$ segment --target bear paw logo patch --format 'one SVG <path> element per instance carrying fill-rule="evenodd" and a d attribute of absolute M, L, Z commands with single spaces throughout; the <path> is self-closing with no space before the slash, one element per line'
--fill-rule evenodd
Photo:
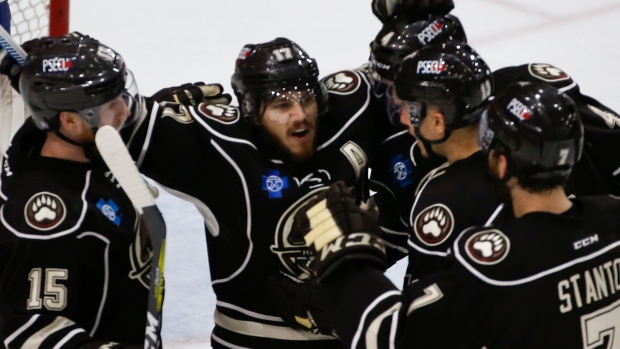
<path fill-rule="evenodd" d="M 25 218 L 28 225 L 38 230 L 45 231 L 50 230 L 58 226 L 66 217 L 66 208 L 64 202 L 57 195 L 47 192 L 42 192 L 36 194 L 28 200 L 25 209 Z"/>
<path fill-rule="evenodd" d="M 507 237 L 500 230 L 488 230 L 486 231 L 478 232 L 469 238 L 466 243 L 466 251 L 470 258 L 480 264 L 487 265 L 495 264 L 501 262 L 507 255 L 510 247 L 510 243 Z"/>
<path fill-rule="evenodd" d="M 344 95 L 353 93 L 357 90 L 360 85 L 360 80 L 357 74 L 353 72 L 349 71 L 343 71 L 338 73 L 330 75 L 323 80 L 325 86 L 330 93 L 342 94 Z"/>
<path fill-rule="evenodd" d="M 560 81 L 569 79 L 570 77 L 567 73 L 556 67 L 549 64 L 537 63 L 533 63 L 528 66 L 529 73 L 534 77 L 544 81 L 549 82 Z"/>
<path fill-rule="evenodd" d="M 439 245 L 445 241 L 450 235 L 454 227 L 454 220 L 453 215 L 449 208 L 442 204 L 436 204 L 428 207 L 418 214 L 414 223 L 415 232 L 419 240 L 425 244 L 431 246 Z"/>
<path fill-rule="evenodd" d="M 239 118 L 239 112 L 238 108 L 229 105 L 221 104 L 206 104 L 202 103 L 199 107 L 199 111 L 204 115 L 219 122 L 226 124 L 230 124 L 236 122 Z"/>

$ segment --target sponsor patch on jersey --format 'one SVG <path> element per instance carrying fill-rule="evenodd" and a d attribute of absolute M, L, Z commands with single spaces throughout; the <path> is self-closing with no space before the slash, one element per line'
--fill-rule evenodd
<path fill-rule="evenodd" d="M 352 94 L 357 91 L 361 83 L 361 79 L 355 72 L 351 71 L 342 71 L 337 73 L 330 75 L 326 77 L 322 80 L 329 93 L 332 93 L 344 95 Z"/>
<path fill-rule="evenodd" d="M 537 63 L 531 63 L 528 67 L 529 73 L 534 77 L 541 80 L 548 82 L 553 82 L 571 79 L 569 75 L 560 69 L 549 64 Z"/>
<path fill-rule="evenodd" d="M 438 245 L 444 242 L 452 233 L 454 226 L 454 218 L 450 209 L 446 206 L 442 204 L 435 204 L 426 208 L 421 212 L 417 216 L 414 223 L 414 228 L 416 235 L 420 241 L 427 245 L 432 246 Z"/>
<path fill-rule="evenodd" d="M 616 126 L 620 126 L 620 117 L 617 115 L 608 110 L 603 110 L 594 106 L 590 105 L 588 105 L 588 107 L 593 113 L 602 118 L 606 125 L 611 129 L 612 129 Z"/>
<path fill-rule="evenodd" d="M 203 115 L 209 118 L 224 124 L 231 124 L 239 120 L 240 116 L 239 108 L 233 106 L 222 104 L 209 104 L 201 103 L 198 108 L 199 112 Z"/>
<path fill-rule="evenodd" d="M 31 197 L 26 204 L 24 212 L 26 221 L 28 225 L 37 230 L 46 231 L 53 229 L 62 223 L 66 217 L 67 211 L 64 203 L 60 197 L 50 192 L 40 192 Z"/>
<path fill-rule="evenodd" d="M 270 199 L 282 197 L 282 191 L 289 188 L 288 178 L 287 176 L 281 177 L 278 170 L 268 170 L 268 174 L 262 176 L 262 190 L 266 190 Z"/>
<path fill-rule="evenodd" d="M 107 201 L 102 198 L 100 198 L 97 203 L 96 206 L 106 217 L 116 225 L 120 227 L 121 218 L 118 214 L 119 207 L 117 205 L 112 199 L 107 200 Z"/>
<path fill-rule="evenodd" d="M 391 159 L 393 179 L 397 183 L 402 187 L 405 187 L 413 182 L 411 178 L 412 172 L 411 161 L 408 159 L 404 159 L 401 154 Z"/>
<path fill-rule="evenodd" d="M 465 246 L 466 252 L 471 259 L 480 264 L 487 265 L 492 265 L 501 262 L 508 254 L 510 247 L 510 241 L 502 232 L 496 229 L 492 229 L 479 232 L 474 234 L 466 241 Z"/>

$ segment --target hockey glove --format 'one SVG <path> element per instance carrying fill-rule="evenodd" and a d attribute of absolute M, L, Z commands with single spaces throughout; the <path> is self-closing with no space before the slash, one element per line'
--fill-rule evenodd
<path fill-rule="evenodd" d="M 310 266 L 319 281 L 327 277 L 344 264 L 352 262 L 373 264 L 382 269 L 386 270 L 386 254 L 384 244 L 380 237 L 381 232 L 378 223 L 378 210 L 372 198 L 367 202 L 361 205 L 356 204 L 354 196 L 341 180 L 332 184 L 328 190 L 322 192 L 305 207 L 296 214 L 294 229 L 305 233 L 304 238 L 307 244 L 316 251 L 316 255 Z"/>
<path fill-rule="evenodd" d="M 223 92 L 223 87 L 219 84 L 206 84 L 203 82 L 198 82 L 194 83 L 188 83 L 178 86 L 161 89 L 150 98 L 158 102 L 173 102 L 187 105 L 196 106 L 201 103 L 205 103 L 210 105 L 215 104 L 229 104 L 232 100 L 230 95 Z"/>
<path fill-rule="evenodd" d="M 319 302 L 318 292 L 313 281 L 303 281 L 283 273 L 276 276 L 270 276 L 267 281 L 270 292 L 272 303 L 286 323 L 291 327 L 305 330 L 315 334 L 319 334 L 335 336 L 334 332 L 330 326 Z"/>
<path fill-rule="evenodd" d="M 3 49 L 0 53 L 0 74 L 6 75 L 9 79 L 12 87 L 19 93 L 19 80 L 22 71 L 22 67 Z M 27 53 L 32 51 L 35 47 L 41 43 L 41 39 L 38 38 L 23 42 L 22 47 Z"/>
<path fill-rule="evenodd" d="M 454 8 L 454 4 L 453 0 L 372 0 L 372 8 L 374 15 L 384 23 L 396 16 L 407 18 L 409 20 L 413 21 L 424 20 L 430 15 L 438 15 L 442 16 L 447 14 Z"/>

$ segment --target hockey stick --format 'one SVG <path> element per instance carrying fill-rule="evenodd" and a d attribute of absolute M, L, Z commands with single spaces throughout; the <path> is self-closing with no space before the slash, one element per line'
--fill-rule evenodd
<path fill-rule="evenodd" d="M 145 181 L 140 174 L 117 130 L 110 126 L 103 126 L 96 132 L 96 145 L 103 159 L 141 216 L 150 237 L 153 253 L 151 264 L 150 285 L 145 336 L 145 349 L 156 349 L 161 347 L 161 315 L 162 311 L 164 282 L 163 276 L 164 266 L 166 229 L 164 220 Z"/>
<path fill-rule="evenodd" d="M 0 25 L 0 45 L 22 68 L 25 64 L 25 62 L 27 54 L 20 45 L 16 43 L 8 32 Z"/>

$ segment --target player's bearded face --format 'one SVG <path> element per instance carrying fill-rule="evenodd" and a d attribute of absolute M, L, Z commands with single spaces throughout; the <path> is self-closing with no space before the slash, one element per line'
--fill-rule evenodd
<path fill-rule="evenodd" d="M 314 141 L 316 133 L 318 110 L 317 102 L 314 96 L 308 92 L 300 92 L 290 91 L 264 101 L 263 106 L 264 111 L 262 115 L 261 122 L 266 132 L 272 137 L 275 142 L 290 154 L 293 160 L 300 161 L 305 161 L 314 155 Z"/>

